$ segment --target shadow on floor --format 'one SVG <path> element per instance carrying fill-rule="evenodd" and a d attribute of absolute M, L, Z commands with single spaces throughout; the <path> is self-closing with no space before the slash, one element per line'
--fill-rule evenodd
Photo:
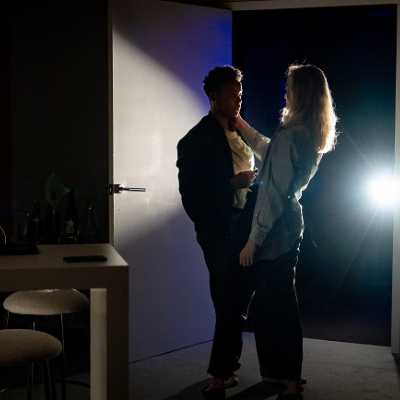
<path fill-rule="evenodd" d="M 226 397 L 230 400 L 264 400 L 269 397 L 277 395 L 282 388 L 281 386 L 277 385 L 262 383 L 257 384 L 249 387 L 233 395 L 229 395 L 229 391 L 227 391 Z M 207 380 L 199 382 L 185 388 L 179 393 L 170 397 L 166 398 L 165 400 L 205 400 L 201 392 L 202 388 L 207 384 Z"/>
<path fill-rule="evenodd" d="M 400 354 L 393 354 L 393 355 L 395 362 L 397 373 L 397 374 L 400 379 Z"/>

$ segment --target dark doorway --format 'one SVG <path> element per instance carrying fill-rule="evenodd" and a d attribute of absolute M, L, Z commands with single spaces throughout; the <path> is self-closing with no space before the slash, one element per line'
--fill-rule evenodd
<path fill-rule="evenodd" d="M 396 50 L 396 6 L 390 5 L 234 12 L 233 18 L 234 44 L 234 64 L 244 71 L 244 115 L 261 132 L 271 136 L 279 120 L 279 112 L 283 105 L 285 72 L 289 64 L 295 62 L 308 62 L 320 66 L 328 77 L 340 122 L 338 127 L 341 133 L 336 151 L 324 157 L 318 174 L 303 196 L 306 229 L 301 258 L 298 266 L 297 283 L 306 337 L 382 345 L 390 345 L 392 242 L 392 218 L 390 212 L 380 209 L 366 195 L 365 186 L 371 176 L 382 170 L 392 171 L 394 161 Z"/>

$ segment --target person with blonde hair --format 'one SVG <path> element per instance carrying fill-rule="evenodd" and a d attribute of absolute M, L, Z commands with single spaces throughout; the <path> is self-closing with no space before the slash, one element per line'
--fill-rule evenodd
<path fill-rule="evenodd" d="M 252 266 L 256 275 L 253 301 L 254 313 L 254 330 L 261 375 L 264 381 L 280 384 L 282 388 L 278 396 L 279 400 L 302 399 L 302 387 L 303 337 L 295 284 L 296 265 L 304 229 L 302 207 L 299 201 L 303 192 L 317 171 L 322 155 L 334 149 L 336 141 L 336 126 L 337 120 L 329 87 L 325 74 L 321 69 L 313 65 L 290 65 L 287 72 L 286 91 L 285 98 L 286 104 L 282 111 L 280 126 L 271 140 L 253 128 L 239 115 L 232 123 L 263 164 L 259 174 L 259 188 L 249 238 L 240 255 L 240 264 L 244 267 Z"/>

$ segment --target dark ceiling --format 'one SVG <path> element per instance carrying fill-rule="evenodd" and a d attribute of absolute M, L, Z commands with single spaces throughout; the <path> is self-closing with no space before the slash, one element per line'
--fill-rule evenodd
<path fill-rule="evenodd" d="M 162 0 L 164 1 L 168 1 L 178 3 L 191 4 L 203 6 L 204 6 L 227 9 L 231 9 L 231 3 L 236 3 L 245 2 L 249 0 L 231 0 L 227 1 L 219 0 Z M 257 1 L 266 1 L 264 0 L 252 0 L 252 2 Z"/>

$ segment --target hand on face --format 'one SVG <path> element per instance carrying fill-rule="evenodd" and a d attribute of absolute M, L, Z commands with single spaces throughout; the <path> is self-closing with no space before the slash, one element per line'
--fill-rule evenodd
<path fill-rule="evenodd" d="M 231 178 L 231 184 L 234 189 L 236 189 L 249 188 L 254 181 L 257 175 L 257 171 L 249 170 L 245 171 L 243 171 L 235 175 Z"/>
<path fill-rule="evenodd" d="M 230 130 L 234 131 L 237 130 L 241 130 L 245 127 L 246 123 L 246 122 L 241 116 L 239 112 L 237 115 L 229 120 L 229 126 Z"/>

